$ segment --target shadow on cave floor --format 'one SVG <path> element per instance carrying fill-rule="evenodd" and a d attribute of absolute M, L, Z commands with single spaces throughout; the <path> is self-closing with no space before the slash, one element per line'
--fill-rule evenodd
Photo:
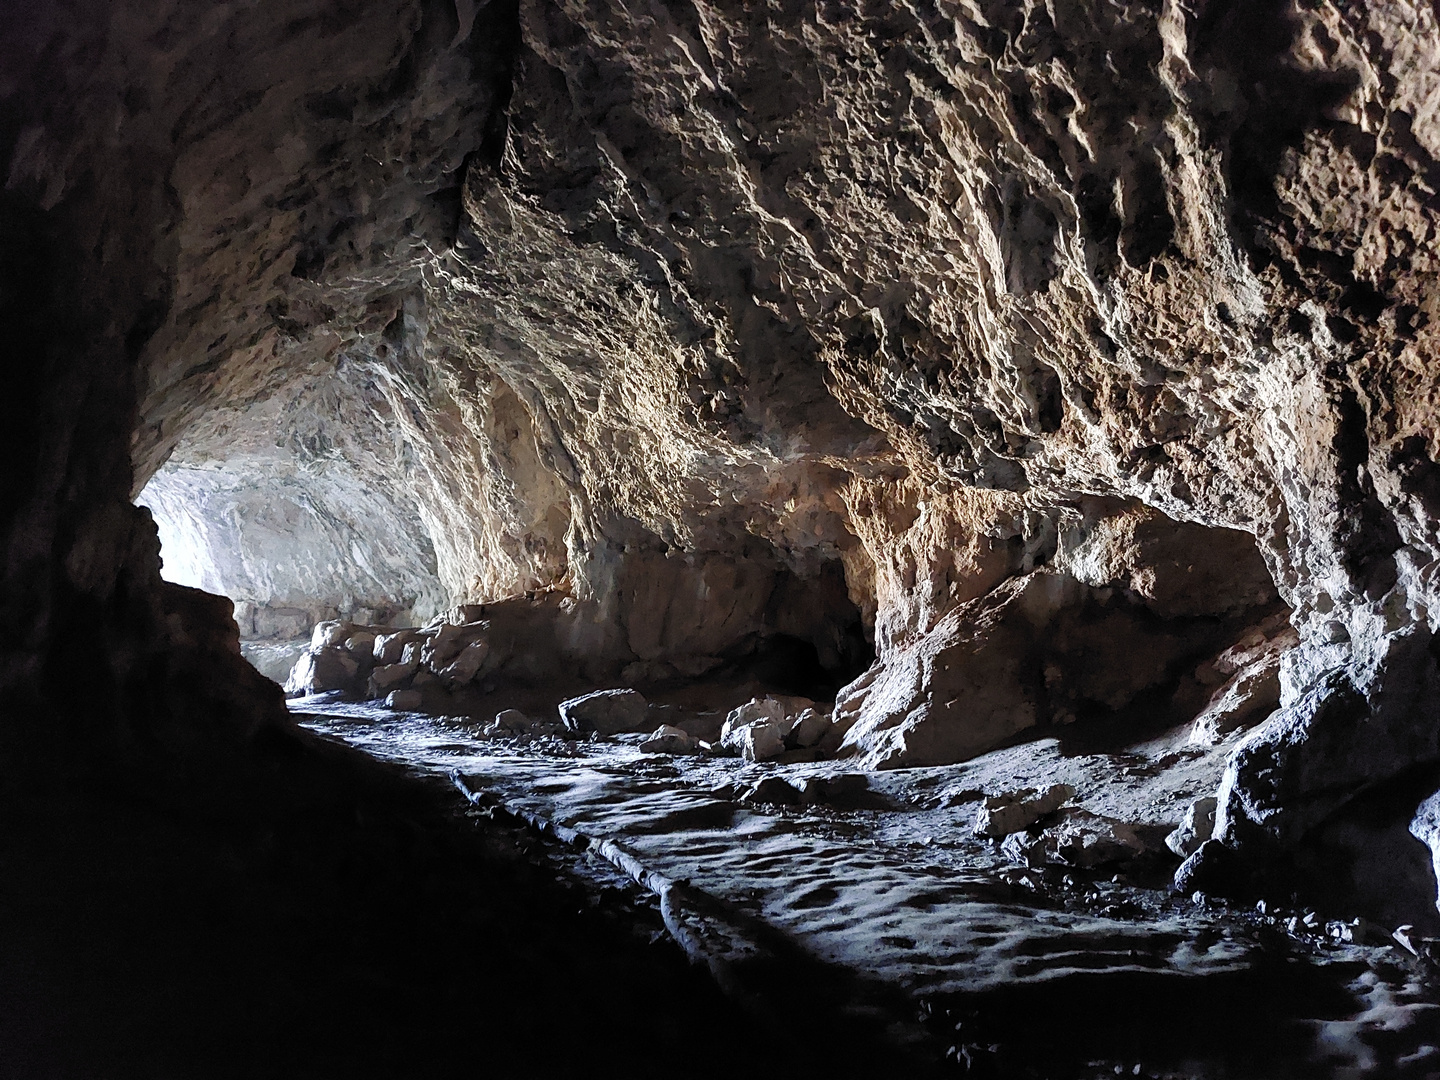
<path fill-rule="evenodd" d="M 538 833 L 490 814 L 459 814 L 450 788 L 399 776 L 353 782 L 356 756 L 341 752 L 305 809 L 257 827 L 243 810 L 225 822 L 167 810 L 130 790 L 90 786 L 40 796 L 0 786 L 0 1075 L 17 1080 L 76 1078 L 440 1077 L 917 1075 L 912 1065 L 862 1028 L 816 1032 L 818 1019 L 802 1000 L 783 1024 L 756 1023 L 668 940 L 653 900 L 631 889 L 586 887 L 553 860 Z"/>

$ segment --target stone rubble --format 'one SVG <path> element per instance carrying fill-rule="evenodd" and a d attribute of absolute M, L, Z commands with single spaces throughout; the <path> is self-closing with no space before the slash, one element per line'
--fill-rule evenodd
<path fill-rule="evenodd" d="M 1020 789 L 985 798 L 975 816 L 973 830 L 976 835 L 999 839 L 1022 831 L 1056 811 L 1075 794 L 1075 788 L 1060 782 L 1039 793 L 1032 789 Z"/>

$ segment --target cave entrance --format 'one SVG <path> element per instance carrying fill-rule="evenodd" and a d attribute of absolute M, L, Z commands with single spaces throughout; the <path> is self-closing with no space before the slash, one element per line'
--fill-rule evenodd
<path fill-rule="evenodd" d="M 231 598 L 246 658 L 266 676 L 282 684 L 320 622 L 336 619 L 365 624 L 412 625 L 426 621 L 448 604 L 449 592 L 441 583 L 433 538 L 435 525 L 418 497 L 413 454 L 384 396 L 361 366 L 344 362 L 328 376 L 295 379 L 261 402 L 213 409 L 190 426 L 184 440 L 150 478 L 135 501 L 152 512 L 160 535 L 165 579 Z"/>

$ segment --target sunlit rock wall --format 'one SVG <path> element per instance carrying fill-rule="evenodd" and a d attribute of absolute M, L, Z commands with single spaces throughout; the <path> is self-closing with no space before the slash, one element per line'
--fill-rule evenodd
<path fill-rule="evenodd" d="M 386 399 L 336 376 L 316 386 L 304 382 L 242 412 L 216 412 L 211 419 L 225 440 L 216 457 L 175 455 L 150 479 L 137 501 L 151 510 L 158 525 L 166 579 L 231 597 L 243 638 L 307 636 L 315 621 L 342 616 L 366 623 L 421 623 L 447 605 L 449 594 L 437 576 L 433 546 L 413 492 L 415 471 L 404 442 L 394 434 Z"/>

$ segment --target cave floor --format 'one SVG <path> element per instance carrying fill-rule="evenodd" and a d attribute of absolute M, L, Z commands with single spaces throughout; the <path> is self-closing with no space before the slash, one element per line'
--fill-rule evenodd
<path fill-rule="evenodd" d="M 887 1039 L 910 1056 L 1004 1076 L 1304 1077 L 1366 1075 L 1440 1075 L 1440 1023 L 1429 966 L 1394 944 L 1339 944 L 1317 928 L 1286 932 L 1287 911 L 1236 910 L 1168 890 L 1174 859 L 1166 853 L 1130 863 L 1124 872 L 1021 866 L 971 829 L 981 794 L 1068 782 L 1087 811 L 1141 824 L 1156 848 L 1177 807 L 1213 790 L 1228 746 L 1187 748 L 1178 733 L 1097 753 L 1078 753 L 1049 738 L 995 752 L 965 765 L 890 771 L 830 784 L 830 798 L 813 805 L 773 805 L 749 794 L 757 781 L 778 776 L 801 788 L 807 779 L 857 776 L 843 761 L 756 765 L 734 758 L 643 754 L 640 735 L 573 741 L 551 738 L 485 739 L 473 719 L 402 713 L 330 697 L 292 700 L 291 709 L 306 727 L 413 771 L 450 778 L 460 795 L 488 812 L 512 815 L 548 835 L 574 868 L 621 872 L 658 900 L 667 932 L 734 998 L 771 1017 L 793 1007 L 797 996 L 825 997 L 834 1013 L 885 1025 Z"/>

